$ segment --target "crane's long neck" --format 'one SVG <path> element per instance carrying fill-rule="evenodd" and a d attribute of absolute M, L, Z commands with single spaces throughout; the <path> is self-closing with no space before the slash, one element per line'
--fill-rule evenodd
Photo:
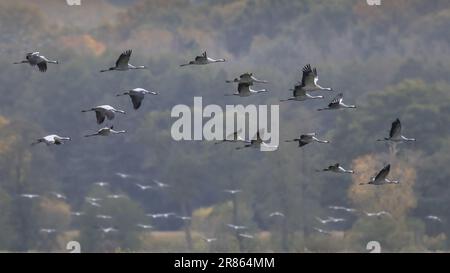
<path fill-rule="evenodd" d="M 254 82 L 259 83 L 268 83 L 268 81 L 262 80 L 260 80 L 252 76 L 251 77 L 251 78 Z"/>
<path fill-rule="evenodd" d="M 214 60 L 216 59 L 210 59 L 209 61 L 213 63 L 224 62 L 225 62 L 225 59 L 220 59 Z"/>
<path fill-rule="evenodd" d="M 401 139 L 407 142 L 413 142 L 417 140 L 414 138 L 409 138 L 402 136 L 401 135 Z"/>
<path fill-rule="evenodd" d="M 318 109 L 318 111 L 331 110 L 333 109 L 329 107 L 324 108 Z"/>
<path fill-rule="evenodd" d="M 356 108 L 356 106 L 354 105 L 347 105 L 343 103 L 341 103 L 341 106 L 345 108 Z"/>
<path fill-rule="evenodd" d="M 42 142 L 44 142 L 44 140 L 43 139 L 39 139 L 37 140 L 30 145 L 34 145 L 33 146 Z"/>
<path fill-rule="evenodd" d="M 256 90 L 250 89 L 250 92 L 255 93 L 263 93 L 268 91 L 266 89 Z"/>
<path fill-rule="evenodd" d="M 117 68 L 115 67 L 110 67 L 109 69 L 105 69 L 100 71 L 101 72 L 105 72 L 117 70 Z"/>
<path fill-rule="evenodd" d="M 130 69 L 136 69 L 134 70 L 141 69 L 146 69 L 146 67 L 144 66 L 131 66 L 130 64 Z"/>
<path fill-rule="evenodd" d="M 323 96 L 315 96 L 308 94 L 307 93 L 307 97 L 311 99 L 322 99 L 325 97 Z"/>
<path fill-rule="evenodd" d="M 323 140 L 321 140 L 315 137 L 312 137 L 313 140 L 320 143 L 329 143 L 329 141 Z"/>
<path fill-rule="evenodd" d="M 20 64 L 29 63 L 29 61 L 28 60 L 24 60 L 20 62 L 15 62 L 12 64 Z"/>
<path fill-rule="evenodd" d="M 231 83 L 235 82 L 236 83 L 240 82 L 240 80 L 236 78 L 233 80 L 226 80 L 226 83 Z"/>
<path fill-rule="evenodd" d="M 333 89 L 328 87 L 323 87 L 318 84 L 316 84 L 317 88 L 321 90 L 328 91 L 333 91 Z"/>

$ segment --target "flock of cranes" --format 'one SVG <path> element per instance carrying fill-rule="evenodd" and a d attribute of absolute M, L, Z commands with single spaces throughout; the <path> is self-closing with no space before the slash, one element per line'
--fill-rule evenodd
<path fill-rule="evenodd" d="M 125 114 L 127 113 L 123 110 L 117 109 L 110 105 L 98 105 L 87 110 L 83 110 L 80 112 L 95 112 L 97 125 L 103 124 L 106 119 L 110 121 L 114 119 L 116 113 Z M 24 60 L 20 62 L 16 62 L 13 64 L 20 64 L 27 63 L 32 66 L 37 66 L 41 72 L 47 72 L 47 63 L 58 64 L 58 61 L 49 60 L 38 52 L 34 52 L 32 53 L 27 53 Z M 101 70 L 100 72 L 114 71 L 122 71 L 142 69 L 146 69 L 146 66 L 135 66 L 129 63 L 132 52 L 132 50 L 127 50 L 120 55 L 115 64 L 115 66 L 105 70 Z M 134 109 L 138 110 L 142 104 L 145 95 L 158 95 L 158 93 L 141 88 L 134 88 L 123 92 L 122 94 L 117 94 L 117 96 L 129 96 L 131 100 Z M 54 134 L 51 134 L 38 139 L 32 145 L 43 143 L 50 145 L 61 145 L 66 141 L 70 141 L 71 137 L 65 137 Z M 100 136 L 108 136 L 112 134 L 121 134 L 127 132 L 124 130 L 115 130 L 113 126 L 107 126 L 102 128 L 101 128 L 95 133 L 85 135 L 85 137 Z M 209 58 L 207 62 L 211 61 Z"/>
<path fill-rule="evenodd" d="M 280 102 L 297 101 L 304 101 L 318 99 L 325 99 L 325 95 L 312 95 L 319 91 L 334 92 L 334 88 L 324 87 L 318 84 L 319 79 L 317 69 L 308 64 L 302 68 L 302 79 L 293 87 L 291 97 L 280 100 Z M 225 96 L 235 96 L 244 97 L 269 92 L 265 89 L 252 89 L 253 84 L 267 84 L 269 81 L 257 79 L 253 74 L 247 72 L 231 80 L 226 80 L 226 83 L 237 84 L 236 92 L 232 94 L 225 94 Z M 99 105 L 80 112 L 95 112 L 97 125 L 101 125 L 107 120 L 112 121 L 117 113 L 126 115 L 126 111 L 107 105 Z M 46 72 L 49 64 L 60 64 L 55 60 L 51 60 L 37 52 L 27 53 L 24 60 L 13 64 L 28 64 L 33 67 L 37 66 L 40 72 Z M 127 50 L 120 55 L 114 66 L 100 71 L 101 72 L 148 69 L 146 66 L 135 66 L 129 63 L 133 50 Z M 231 142 L 245 143 L 244 147 L 236 147 L 237 150 L 265 145 L 258 130 L 255 138 L 247 140 L 240 136 L 241 132 L 237 132 L 216 143 Z M 133 88 L 115 96 L 130 96 L 133 109 L 139 110 L 146 95 L 158 95 L 158 93 L 141 88 Z M 396 119 L 391 126 L 389 136 L 377 141 L 396 142 L 411 142 L 417 139 L 402 136 L 402 128 L 400 120 Z M 366 183 L 362 183 L 359 185 L 375 185 L 398 184 L 399 181 L 387 179 L 392 166 L 388 164 Z M 350 109 L 356 109 L 356 105 L 348 105 L 343 102 L 344 94 L 339 92 L 329 103 L 326 107 L 316 110 L 321 111 L 328 111 Z M 316 133 L 304 133 L 298 137 L 284 142 L 297 142 L 299 147 L 314 143 L 327 144 L 331 141 L 318 138 Z M 179 66 L 183 67 L 193 65 L 204 65 L 225 62 L 225 59 L 213 59 L 204 52 L 193 60 Z M 52 134 L 36 140 L 33 145 L 41 143 L 48 145 L 60 145 L 72 138 Z M 85 135 L 85 137 L 100 136 L 108 136 L 112 134 L 124 134 L 126 130 L 115 130 L 113 126 L 106 126 L 93 133 Z M 346 169 L 337 163 L 316 171 L 321 172 L 332 172 L 340 174 L 355 174 L 354 170 Z M 146 214 L 153 219 L 175 217 L 183 221 L 191 221 L 191 216 L 182 216 L 171 212 L 167 213 Z M 154 185 L 144 185 L 136 182 L 136 186 L 143 191 L 159 188 L 163 189 L 171 186 L 154 179 Z M 237 233 L 240 237 L 252 239 L 253 235 L 241 232 L 248 228 L 234 223 L 226 225 Z M 316 216 L 316 220 L 323 224 L 345 222 L 345 218 L 337 218 L 329 216 L 325 220 Z M 101 207 L 100 198 L 86 197 L 86 202 L 95 207 Z M 341 210 L 352 214 L 355 209 L 336 206 L 329 206 L 333 210 Z M 391 215 L 387 212 L 382 212 L 365 213 L 368 217 Z M 276 211 L 269 214 L 269 217 L 285 217 L 283 212 Z M 113 227 L 102 228 L 103 233 L 110 233 L 119 231 Z M 40 195 L 28 194 L 22 194 L 21 197 L 32 199 L 38 198 Z M 64 195 L 52 191 L 53 196 L 59 199 L 67 199 Z M 238 194 L 242 190 L 223 190 L 228 194 L 233 195 Z M 136 225 L 143 229 L 152 229 L 151 225 L 140 223 Z M 96 218 L 106 220 L 113 216 L 98 214 Z M 124 195 L 108 195 L 108 198 L 115 199 L 124 198 Z M 426 218 L 435 221 L 442 221 L 439 217 L 431 215 Z M 44 228 L 40 232 L 47 233 L 53 233 L 57 230 Z M 214 242 L 218 238 L 201 238 L 208 243 Z M 120 173 L 116 174 L 124 179 L 128 179 L 131 175 Z M 98 186 L 105 187 L 110 184 L 106 182 L 96 182 Z M 324 234 L 330 232 L 317 228 L 313 229 Z M 83 212 L 73 212 L 73 216 L 82 216 Z"/>

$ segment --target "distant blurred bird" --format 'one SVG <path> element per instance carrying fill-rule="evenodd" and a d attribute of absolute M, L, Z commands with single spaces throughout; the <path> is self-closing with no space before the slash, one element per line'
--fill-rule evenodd
<path fill-rule="evenodd" d="M 40 72 L 46 72 L 47 70 L 47 63 L 56 64 L 60 63 L 57 61 L 47 59 L 45 56 L 41 55 L 40 56 L 40 52 L 33 52 L 31 53 L 27 53 L 24 60 L 20 62 L 16 62 L 13 64 L 22 64 L 27 63 L 31 66 L 37 66 Z"/>
<path fill-rule="evenodd" d="M 118 113 L 125 114 L 125 111 L 116 109 L 113 107 L 109 105 L 100 105 L 87 110 L 83 110 L 80 112 L 89 112 L 93 111 L 97 114 L 96 115 L 97 124 L 102 124 L 105 120 L 106 117 L 109 120 L 113 120 L 115 116 L 115 113 Z"/>
<path fill-rule="evenodd" d="M 150 214 L 146 214 L 146 216 L 156 219 L 157 218 L 166 218 L 166 219 L 172 216 L 175 216 L 176 214 L 172 212 L 168 212 L 170 213 L 166 213 Z"/>
<path fill-rule="evenodd" d="M 322 219 L 319 217 L 315 217 L 317 221 L 321 222 L 323 224 L 334 223 L 347 221 L 345 219 L 341 218 L 327 217 L 327 219 Z"/>
<path fill-rule="evenodd" d="M 104 127 L 98 130 L 97 133 L 85 135 L 85 137 L 100 136 L 109 136 L 111 134 L 117 134 L 126 133 L 126 131 L 124 130 L 117 131 L 113 129 L 115 127 L 111 126 L 109 127 Z"/>
<path fill-rule="evenodd" d="M 183 221 L 189 221 L 193 218 L 192 217 L 186 216 L 181 216 L 175 215 L 175 217 L 182 220 Z"/>
<path fill-rule="evenodd" d="M 94 185 L 96 185 L 100 187 L 105 187 L 109 185 L 109 183 L 107 182 L 95 182 Z"/>
<path fill-rule="evenodd" d="M 255 238 L 254 237 L 253 235 L 244 233 L 239 233 L 238 235 L 241 237 L 251 239 Z"/>
<path fill-rule="evenodd" d="M 146 69 L 146 67 L 144 66 L 134 66 L 129 63 L 130 58 L 132 53 L 132 50 L 127 50 L 120 55 L 116 62 L 115 66 L 105 70 L 101 70 L 100 72 L 114 71 L 123 71 L 141 69 Z"/>
<path fill-rule="evenodd" d="M 211 243 L 217 240 L 217 238 L 211 238 L 203 237 L 202 235 L 201 239 L 207 243 Z"/>
<path fill-rule="evenodd" d="M 137 226 L 143 229 L 152 229 L 153 227 L 154 226 L 142 224 L 137 224 Z"/>
<path fill-rule="evenodd" d="M 132 177 L 132 175 L 119 172 L 114 173 L 121 178 L 123 179 L 127 179 Z"/>
<path fill-rule="evenodd" d="M 106 197 L 110 199 L 115 199 L 126 198 L 126 196 L 121 194 L 111 194 Z"/>
<path fill-rule="evenodd" d="M 303 72 L 302 76 L 302 80 L 300 84 L 299 83 L 299 88 L 307 92 L 314 91 L 318 91 L 322 90 L 327 91 L 333 91 L 333 89 L 320 86 L 318 83 L 318 75 L 317 70 L 316 68 L 312 69 L 310 64 L 308 64 L 303 67 L 302 72 Z"/>
<path fill-rule="evenodd" d="M 102 232 L 106 233 L 117 232 L 118 230 L 112 227 L 107 227 L 109 228 L 100 228 Z"/>
<path fill-rule="evenodd" d="M 335 210 L 342 210 L 348 212 L 356 212 L 356 209 L 352 208 L 349 208 L 341 206 L 330 206 L 327 208 Z"/>
<path fill-rule="evenodd" d="M 402 135 L 402 128 L 400 120 L 398 118 L 392 123 L 391 128 L 389 133 L 389 137 L 387 137 L 383 139 L 379 139 L 376 141 L 383 141 L 402 142 L 413 142 L 417 140 L 414 138 L 408 138 Z"/>
<path fill-rule="evenodd" d="M 24 198 L 31 199 L 39 198 L 40 196 L 41 195 L 33 194 L 20 194 L 20 196 Z"/>
<path fill-rule="evenodd" d="M 333 234 L 330 232 L 319 228 L 313 227 L 313 229 L 320 233 L 329 235 Z"/>
<path fill-rule="evenodd" d="M 238 77 L 240 78 L 236 78 L 233 80 L 228 80 L 225 82 L 230 83 L 243 83 L 252 85 L 254 83 L 268 83 L 268 81 L 262 80 L 260 80 L 254 77 L 252 73 L 247 72 L 247 73 L 242 74 Z"/>
<path fill-rule="evenodd" d="M 243 230 L 248 228 L 244 226 L 240 226 L 231 224 L 228 224 L 226 225 L 232 229 L 237 230 Z"/>
<path fill-rule="evenodd" d="M 275 212 L 273 212 L 269 214 L 269 217 L 276 217 L 274 216 L 280 217 L 284 217 L 286 216 L 282 213 L 277 211 Z"/>
<path fill-rule="evenodd" d="M 56 192 L 52 192 L 50 193 L 58 199 L 65 199 L 63 200 L 67 199 L 66 196 L 65 196 L 62 194 Z"/>
<path fill-rule="evenodd" d="M 425 217 L 427 218 L 425 219 L 428 219 L 434 221 L 441 222 L 442 224 L 443 220 L 439 217 L 434 215 L 429 215 Z"/>
<path fill-rule="evenodd" d="M 181 67 L 191 65 L 204 65 L 213 63 L 224 62 L 227 60 L 223 59 L 214 59 L 207 56 L 207 52 L 205 51 L 200 56 L 196 56 L 194 60 L 188 63 L 180 65 Z"/>
<path fill-rule="evenodd" d="M 42 228 L 41 227 L 40 232 L 48 234 L 55 233 L 56 231 L 56 229 L 50 229 Z"/>
<path fill-rule="evenodd" d="M 100 207 L 102 206 L 98 203 L 93 201 L 86 201 L 86 202 L 95 207 Z"/>
<path fill-rule="evenodd" d="M 80 216 L 84 215 L 84 212 L 71 212 L 71 215 L 76 216 Z"/>
<path fill-rule="evenodd" d="M 354 105 L 347 105 L 343 103 L 343 93 L 340 93 L 328 104 L 329 105 L 325 108 L 318 109 L 318 111 L 329 110 L 335 110 L 352 108 L 353 109 L 357 107 Z"/>
<path fill-rule="evenodd" d="M 328 172 L 343 173 L 347 173 L 354 174 L 354 171 L 352 170 L 347 170 L 342 167 L 339 163 L 335 163 L 337 164 L 332 165 L 322 170 L 318 170 L 318 172 Z"/>
<path fill-rule="evenodd" d="M 69 141 L 72 139 L 69 137 L 63 137 L 53 134 L 52 134 L 39 139 L 35 142 L 31 144 L 34 145 L 41 143 L 45 143 L 46 145 L 50 145 L 54 144 L 56 145 L 60 145 L 64 144 L 64 141 Z"/>
<path fill-rule="evenodd" d="M 376 217 L 387 216 L 392 217 L 392 216 L 389 212 L 385 211 L 380 211 L 378 212 L 363 212 L 367 215 L 365 216 L 372 217 Z"/>
<path fill-rule="evenodd" d="M 86 202 L 95 207 L 101 207 L 101 206 L 98 202 L 102 200 L 103 199 L 97 198 L 87 197 L 85 198 Z"/>
<path fill-rule="evenodd" d="M 390 164 L 389 164 L 386 166 L 381 170 L 380 170 L 376 176 L 372 177 L 368 183 L 362 183 L 359 185 L 376 185 L 395 184 L 399 184 L 399 181 L 396 181 L 387 179 L 388 174 L 389 176 L 390 168 Z"/>
<path fill-rule="evenodd" d="M 136 186 L 140 188 L 139 189 L 143 190 L 143 191 L 155 188 L 152 186 L 146 185 L 142 185 L 138 183 L 136 183 Z"/>
<path fill-rule="evenodd" d="M 113 217 L 112 216 L 99 214 L 100 215 L 96 215 L 96 218 L 103 219 L 112 219 Z"/>
<path fill-rule="evenodd" d="M 260 93 L 264 93 L 269 92 L 265 89 L 256 90 L 251 88 L 251 84 L 245 83 L 239 83 L 238 86 L 237 92 L 232 94 L 227 94 L 224 96 L 234 96 L 247 97 L 256 94 Z"/>
<path fill-rule="evenodd" d="M 160 188 L 164 188 L 171 187 L 170 185 L 159 181 L 155 179 L 153 179 L 153 182 Z"/>
<path fill-rule="evenodd" d="M 288 140 L 284 142 L 297 142 L 299 143 L 299 147 L 302 147 L 313 142 L 324 143 L 330 143 L 330 141 L 325 140 L 321 140 L 316 137 L 316 133 L 307 133 L 309 134 L 304 134 L 299 137 L 301 138 L 292 139 L 294 140 Z"/>
<path fill-rule="evenodd" d="M 135 88 L 130 90 L 129 90 L 121 94 L 115 95 L 117 96 L 121 96 L 128 95 L 131 99 L 133 106 L 133 107 L 135 110 L 139 109 L 145 96 L 145 95 L 149 94 L 154 95 L 158 95 L 158 93 L 141 88 Z"/>
<path fill-rule="evenodd" d="M 98 202 L 102 200 L 101 198 L 87 197 L 84 199 L 87 201 L 94 202 Z"/>
<path fill-rule="evenodd" d="M 232 189 L 228 189 L 223 191 L 232 195 L 234 195 L 242 192 L 242 190 L 238 189 L 230 190 Z"/>

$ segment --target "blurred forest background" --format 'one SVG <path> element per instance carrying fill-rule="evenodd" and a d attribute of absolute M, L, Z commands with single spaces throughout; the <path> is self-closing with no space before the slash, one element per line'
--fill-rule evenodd
<path fill-rule="evenodd" d="M 66 242 L 79 240 L 83 252 L 181 252 L 185 251 L 258 252 L 366 252 L 366 242 L 377 240 L 385 252 L 418 251 L 448 251 L 450 230 L 450 169 L 446 167 L 450 161 L 450 2 L 446 0 L 382 0 L 382 6 L 368 6 L 365 0 L 213 0 L 82 1 L 82 6 L 67 6 L 63 0 L 0 1 L 0 251 L 66 251 Z M 287 103 L 280 106 L 280 137 L 283 141 L 314 130 L 333 145 L 309 145 L 301 149 L 283 142 L 277 152 L 262 152 L 253 149 L 235 150 L 236 144 L 215 145 L 210 142 L 174 142 L 170 136 L 170 109 L 177 104 L 193 105 L 193 96 L 203 96 L 203 104 L 279 104 L 279 99 L 291 96 L 290 90 L 301 77 L 301 69 L 307 62 L 318 68 L 321 84 L 343 92 L 347 102 L 360 106 L 356 111 L 318 113 L 315 109 L 326 104 L 325 100 Z M 102 104 L 111 104 L 127 111 L 127 116 L 119 116 L 112 122 L 117 128 L 129 131 L 125 135 L 84 139 L 82 135 L 99 129 L 91 114 L 82 114 L 80 110 Z M 223 97 L 236 88 L 224 81 L 247 71 L 269 81 L 267 94 L 245 98 Z M 391 124 L 397 117 L 401 119 L 406 135 L 418 138 L 416 143 L 398 145 L 395 150 L 375 140 L 387 135 Z M 401 184 L 375 188 L 357 186 L 388 162 L 392 164 L 391 177 L 401 179 Z M 60 65 L 51 65 L 46 74 L 26 65 L 11 65 L 33 50 L 60 61 Z M 133 48 L 132 64 L 149 66 L 147 71 L 98 73 L 113 64 L 120 53 Z M 161 95 L 147 97 L 138 111 L 134 111 L 128 98 L 115 96 L 118 92 L 135 87 L 158 91 Z M 184 68 L 178 66 L 205 51 L 212 57 L 228 59 L 226 63 Z M 62 146 L 30 145 L 34 140 L 51 133 L 70 136 L 74 139 Z M 357 175 L 336 175 L 314 171 L 338 162 L 356 171 Z M 250 227 L 246 232 L 255 236 L 254 240 L 238 237 L 225 225 L 232 222 Z M 134 184 L 153 185 L 152 178 L 171 184 L 171 188 L 142 191 Z M 153 219 L 145 214 L 171 212 L 193 218 L 185 222 L 177 218 Z M 388 210 L 394 217 L 368 217 L 360 211 L 374 211 Z M 345 222 L 323 225 L 314 218 L 345 217 Z M 330 204 L 357 208 L 359 213 L 331 211 Z M 86 196 L 102 198 L 101 207 L 94 207 L 85 202 Z M 98 227 L 114 226 L 119 232 L 104 234 Z M 31 200 L 20 198 L 23 193 L 40 194 L 40 198 Z M 234 199 L 223 189 L 243 189 Z M 49 192 L 60 192 L 67 196 L 66 200 L 54 198 Z M 285 218 L 268 217 L 274 211 L 284 212 Z M 136 223 L 152 225 L 152 230 L 140 230 Z M 219 238 L 208 245 L 200 236 Z M 442 217 L 442 222 L 427 219 L 428 214 Z M 56 233 L 46 234 L 39 231 L 43 228 L 56 229 Z M 132 174 L 127 180 L 117 176 L 116 172 Z M 127 196 L 119 199 L 106 198 L 111 193 Z M 96 219 L 97 214 L 112 215 L 112 219 Z M 99 180 L 111 183 L 108 187 L 95 186 Z M 329 235 L 316 232 L 314 227 L 330 231 Z M 84 212 L 82 216 L 72 215 L 76 211 Z"/>

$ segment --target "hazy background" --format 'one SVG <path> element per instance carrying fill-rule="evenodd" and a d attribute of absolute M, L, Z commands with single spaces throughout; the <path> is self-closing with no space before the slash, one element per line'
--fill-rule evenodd
<path fill-rule="evenodd" d="M 129 1 L 83 0 L 80 7 L 68 7 L 63 0 L 0 1 L 0 251 L 64 251 L 67 241 L 79 240 L 83 251 L 106 252 L 121 251 L 178 252 L 185 251 L 332 252 L 365 251 L 367 241 L 379 240 L 383 251 L 449 251 L 450 163 L 450 2 L 446 0 L 383 0 L 380 7 L 368 6 L 364 0 L 305 0 Z M 307 62 L 318 68 L 321 84 L 345 93 L 346 102 L 360 106 L 356 111 L 319 113 L 314 109 L 324 106 L 334 94 L 326 94 L 326 100 L 287 103 L 280 106 L 280 140 L 295 138 L 300 134 L 314 131 L 332 141 L 332 145 L 311 144 L 301 149 L 294 144 L 283 143 L 277 152 L 261 152 L 255 149 L 235 150 L 236 144 L 215 145 L 207 142 L 174 142 L 170 136 L 170 109 L 177 104 L 193 105 L 193 96 L 203 96 L 203 104 L 278 104 L 279 99 L 291 96 L 289 90 L 301 77 L 301 69 Z M 127 114 L 107 123 L 129 132 L 125 135 L 84 139 L 82 135 L 98 130 L 93 113 L 83 114 L 80 110 L 102 104 L 109 104 L 125 110 Z M 269 81 L 267 94 L 246 98 L 223 97 L 236 88 L 224 81 L 247 71 Z M 391 122 L 398 117 L 402 120 L 405 135 L 417 138 L 417 143 L 398 145 L 395 150 L 374 140 L 387 135 Z M 391 177 L 401 179 L 401 185 L 374 188 L 358 186 L 388 162 L 392 164 Z M 144 71 L 99 73 L 100 69 L 112 66 L 119 54 L 126 49 L 134 49 L 131 63 L 150 67 Z M 26 65 L 11 65 L 33 50 L 60 61 L 60 65 L 50 65 L 46 74 Z M 147 96 L 138 112 L 133 110 L 128 97 L 114 97 L 118 92 L 135 87 L 158 91 L 160 96 Z M 205 50 L 211 57 L 224 58 L 229 62 L 199 67 L 178 67 Z M 74 139 L 63 146 L 29 146 L 36 139 L 51 133 L 70 136 Z M 329 210 L 328 205 L 341 205 L 371 212 L 387 210 L 395 217 L 370 218 L 361 213 L 351 214 Z M 316 173 L 315 170 L 338 162 L 357 171 L 355 176 Z M 188 225 L 175 218 L 151 220 L 145 213 L 173 212 L 194 217 Z M 248 226 L 255 239 L 239 239 L 225 225 L 232 222 Z M 134 183 L 151 184 L 154 178 L 174 186 L 166 190 L 140 191 Z M 321 225 L 315 216 L 346 218 L 344 223 Z M 83 200 L 87 195 L 103 198 L 101 208 L 92 207 Z M 223 190 L 237 187 L 244 191 L 234 202 Z M 17 197 L 24 192 L 43 195 L 39 200 L 28 200 Z M 104 235 L 98 228 L 114 225 L 120 232 Z M 143 231 L 136 227 L 137 222 L 155 226 L 152 231 Z M 58 200 L 48 194 L 53 191 L 64 193 L 68 200 Z M 272 211 L 282 211 L 287 217 L 274 219 L 267 216 Z M 128 198 L 113 200 L 105 197 L 110 193 L 123 194 Z M 208 245 L 199 236 L 218 237 L 218 241 Z M 42 228 L 55 228 L 57 233 L 48 235 L 38 232 Z M 314 226 L 332 232 L 330 236 L 314 232 Z M 92 184 L 98 181 L 110 182 L 110 187 L 102 188 Z M 133 174 L 131 179 L 120 179 L 115 172 Z M 112 220 L 95 219 L 97 214 L 111 214 Z M 442 223 L 426 219 L 427 214 L 443 218 Z M 84 211 L 86 215 L 79 217 L 70 215 L 74 211 Z"/>

